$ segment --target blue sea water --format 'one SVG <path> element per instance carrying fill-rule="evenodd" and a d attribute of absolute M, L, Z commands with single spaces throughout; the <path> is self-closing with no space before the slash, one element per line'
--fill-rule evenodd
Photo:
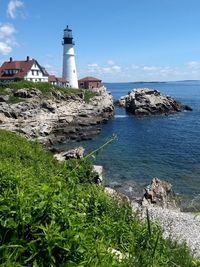
<path fill-rule="evenodd" d="M 84 146 L 87 152 L 91 151 L 101 146 L 114 132 L 117 136 L 117 139 L 99 153 L 95 160 L 95 164 L 103 165 L 106 178 L 109 183 L 118 182 L 133 181 L 139 183 L 142 187 L 148 184 L 154 176 L 168 181 L 173 185 L 175 192 L 193 197 L 200 194 L 200 81 L 186 81 L 184 82 L 150 83 L 105 83 L 106 89 L 112 93 L 114 99 L 118 99 L 121 96 L 126 94 L 130 89 L 143 87 L 158 89 L 163 94 L 172 96 L 193 108 L 193 112 L 183 112 L 168 116 L 161 116 L 138 118 L 128 114 L 121 108 L 116 108 L 115 114 L 114 118 L 101 126 L 102 131 L 94 140 L 81 142 L 78 144 Z"/>

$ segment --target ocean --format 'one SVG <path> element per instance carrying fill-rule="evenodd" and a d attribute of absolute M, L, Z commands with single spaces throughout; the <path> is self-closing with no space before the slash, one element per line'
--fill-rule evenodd
<path fill-rule="evenodd" d="M 148 83 L 105 83 L 107 90 L 111 92 L 115 100 L 121 96 L 126 95 L 128 91 L 134 88 L 151 88 L 158 89 L 162 94 L 171 96 L 193 108 L 193 112 L 181 112 L 174 115 L 138 118 L 126 113 L 124 109 L 120 108 L 116 108 L 114 118 L 106 123 L 101 125 L 101 132 L 95 139 L 74 144 L 73 146 L 81 145 L 85 147 L 87 153 L 98 148 L 108 140 L 113 134 L 117 134 L 117 139 L 101 151 L 94 160 L 94 164 L 99 165 L 103 165 L 105 178 L 108 184 L 122 184 L 128 181 L 136 183 L 143 187 L 150 183 L 151 179 L 155 177 L 168 181 L 173 185 L 174 190 L 177 194 L 189 196 L 192 198 L 200 196 L 200 97 L 200 81 L 182 81 L 184 82 Z"/>

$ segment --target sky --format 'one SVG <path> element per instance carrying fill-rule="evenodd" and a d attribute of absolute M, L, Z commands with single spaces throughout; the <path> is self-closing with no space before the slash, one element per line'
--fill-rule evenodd
<path fill-rule="evenodd" d="M 45 67 L 50 74 L 62 76 L 62 58 L 63 50 L 62 41 L 64 28 L 68 25 L 72 30 L 75 43 L 76 64 L 79 78 L 87 76 L 93 76 L 101 79 L 106 82 L 166 81 L 200 79 L 200 0 L 70 0 L 0 0 L 0 64 L 12 57 L 16 60 L 22 60 L 29 56 L 38 60 L 39 64 Z"/>

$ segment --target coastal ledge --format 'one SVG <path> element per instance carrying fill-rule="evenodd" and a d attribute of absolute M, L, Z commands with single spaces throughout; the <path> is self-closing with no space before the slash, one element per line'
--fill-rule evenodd
<path fill-rule="evenodd" d="M 133 115 L 140 116 L 165 115 L 167 115 L 186 110 L 188 111 L 192 111 L 192 108 L 179 102 L 173 98 L 169 96 L 163 96 L 159 91 L 155 89 L 143 88 L 138 88 L 132 90 L 128 92 L 128 95 L 122 96 L 116 104 L 126 109 L 126 111 L 132 113 Z"/>
<path fill-rule="evenodd" d="M 62 143 L 66 141 L 78 141 L 91 139 L 100 132 L 100 128 L 95 126 L 110 119 L 114 113 L 114 106 L 112 96 L 107 91 L 105 87 L 102 87 L 95 91 L 72 89 L 61 90 L 52 88 L 49 89 L 44 86 L 43 91 L 35 88 L 26 88 L 14 89 L 15 84 L 14 83 L 12 89 L 7 88 L 0 90 L 0 129 L 2 129 L 19 132 L 29 139 L 36 139 L 48 147 L 58 143 Z"/>

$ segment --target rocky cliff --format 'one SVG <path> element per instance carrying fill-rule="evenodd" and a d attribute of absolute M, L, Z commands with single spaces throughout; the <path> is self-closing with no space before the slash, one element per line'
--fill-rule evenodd
<path fill-rule="evenodd" d="M 105 121 L 112 117 L 114 109 L 112 96 L 103 88 L 97 92 L 95 96 L 86 101 L 84 99 L 84 91 L 75 94 L 67 93 L 57 90 L 53 91 L 49 94 L 45 94 L 37 89 L 32 88 L 30 89 L 6 89 L 3 95 L 0 96 L 0 129 L 6 129 L 23 133 L 27 138 L 32 139 L 37 138 L 41 142 L 47 145 L 49 145 L 68 140 L 77 140 L 90 139 L 101 130 L 94 126 Z M 16 101 L 9 101 L 9 99 L 13 99 Z"/>
<path fill-rule="evenodd" d="M 142 88 L 137 88 L 139 89 L 134 89 L 129 92 L 128 95 L 121 97 L 119 101 L 119 105 L 126 108 L 127 111 L 135 115 L 139 116 L 158 115 L 162 114 L 166 115 L 171 114 L 185 110 L 192 110 L 190 107 L 179 102 L 173 98 L 169 96 L 165 96 L 161 95 L 159 91 L 154 89 Z"/>

